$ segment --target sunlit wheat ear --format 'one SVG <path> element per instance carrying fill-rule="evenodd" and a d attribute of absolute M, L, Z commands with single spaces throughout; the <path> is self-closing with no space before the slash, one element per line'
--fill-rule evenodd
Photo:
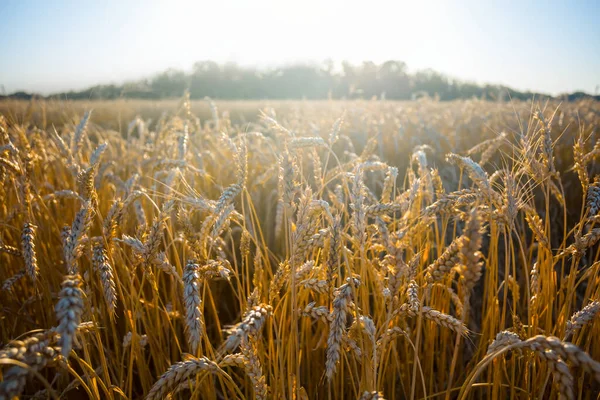
<path fill-rule="evenodd" d="M 587 193 L 587 200 L 586 205 L 588 210 L 587 213 L 587 217 L 594 217 L 599 213 L 600 209 L 600 174 L 599 176 L 595 176 L 594 181 L 589 187 Z"/>
<path fill-rule="evenodd" d="M 600 363 L 594 360 L 585 352 L 576 346 L 567 342 L 563 342 L 559 339 L 555 337 L 539 335 L 522 342 L 520 346 L 525 347 L 540 352 L 548 350 L 555 352 L 560 358 L 566 362 L 570 362 L 575 367 L 579 367 L 592 375 L 597 382 L 600 382 Z"/>
<path fill-rule="evenodd" d="M 502 206 L 498 209 L 494 211 L 493 216 L 498 222 L 511 228 L 512 228 L 519 209 L 519 203 L 517 197 L 517 189 L 514 177 L 509 171 L 503 174 L 504 186 L 502 193 Z"/>
<path fill-rule="evenodd" d="M 311 278 L 299 282 L 300 286 L 315 293 L 324 294 L 328 293 L 329 289 L 329 285 L 327 280 L 322 280 L 315 278 Z"/>
<path fill-rule="evenodd" d="M 594 376 L 597 381 L 600 381 L 600 364 L 590 358 L 589 355 L 570 343 L 562 342 L 557 338 L 539 335 L 524 341 L 520 340 L 517 334 L 508 331 L 504 331 L 497 334 L 496 338 L 493 343 L 489 346 L 487 354 L 490 355 L 507 348 L 518 350 L 523 349 L 528 349 L 533 351 L 543 359 L 548 362 L 550 369 L 553 373 L 559 389 L 559 398 L 564 399 L 574 399 L 573 384 L 573 377 L 566 363 L 564 362 L 569 362 L 576 367 L 580 367 Z"/>
<path fill-rule="evenodd" d="M 243 188 L 241 184 L 236 183 L 230 186 L 223 191 L 216 204 L 214 212 L 216 216 L 220 215 L 226 208 L 226 207 L 230 205 L 235 197 L 241 192 Z"/>
<path fill-rule="evenodd" d="M 376 343 L 377 351 L 378 354 L 384 354 L 385 349 L 388 343 L 394 340 L 400 336 L 405 336 L 403 337 L 409 338 L 408 333 L 402 329 L 398 327 L 394 327 L 386 330 L 379 338 Z"/>
<path fill-rule="evenodd" d="M 198 272 L 201 279 L 229 279 L 231 272 L 231 266 L 227 260 L 208 260 L 206 264 L 199 268 Z"/>
<path fill-rule="evenodd" d="M 486 172 L 482 169 L 480 165 L 474 162 L 471 158 L 467 157 L 463 157 L 453 153 L 449 153 L 446 157 L 447 161 L 460 167 L 466 169 L 468 175 L 474 183 L 487 193 L 491 192 L 491 186 L 490 188 L 489 178 Z"/>
<path fill-rule="evenodd" d="M 144 232 L 147 228 L 147 219 L 146 214 L 143 208 L 141 201 L 139 199 L 133 202 L 133 203 L 136 219 L 137 219 L 138 229 L 140 232 Z"/>
<path fill-rule="evenodd" d="M 333 296 L 333 289 L 335 286 L 335 280 L 339 272 L 339 267 L 341 244 L 341 223 L 340 216 L 336 215 L 333 220 L 330 231 L 331 239 L 329 243 L 329 250 L 327 254 L 327 283 L 329 286 L 328 290 L 330 298 Z"/>
<path fill-rule="evenodd" d="M 389 249 L 390 253 L 383 259 L 383 265 L 386 265 L 388 270 L 388 284 L 389 294 L 394 301 L 397 302 L 399 298 L 400 290 L 408 273 L 409 268 L 403 259 L 404 257 L 403 249 L 395 246 L 390 246 Z"/>
<path fill-rule="evenodd" d="M 380 203 L 374 204 L 365 208 L 365 216 L 368 218 L 372 218 L 386 214 L 392 214 L 396 212 L 400 212 L 404 211 L 405 207 L 403 204 L 389 203 L 386 204 Z"/>
<path fill-rule="evenodd" d="M 420 310 L 421 314 L 424 318 L 434 322 L 438 325 L 449 329 L 461 335 L 467 335 L 469 332 L 465 325 L 459 320 L 452 316 L 433 309 L 424 305 Z M 409 308 L 408 315 L 412 316 L 416 316 L 417 312 L 416 312 Z"/>
<path fill-rule="evenodd" d="M 234 204 L 230 204 L 222 212 L 215 216 L 212 229 L 210 234 L 212 238 L 217 238 L 226 228 L 227 230 L 228 223 L 232 215 L 235 211 Z"/>
<path fill-rule="evenodd" d="M 60 337 L 58 343 L 61 348 L 61 353 L 64 357 L 68 357 L 73 345 L 75 334 L 80 323 L 84 305 L 83 300 L 84 294 L 81 288 L 82 278 L 78 275 L 69 275 L 65 276 L 62 285 L 62 289 L 59 295 L 59 300 L 55 308 L 56 316 L 59 324 L 56 330 Z"/>
<path fill-rule="evenodd" d="M 521 343 L 520 337 L 515 333 L 511 331 L 502 331 L 497 334 L 493 342 L 488 346 L 487 353 L 488 355 L 493 353 L 503 348 L 514 344 Z"/>
<path fill-rule="evenodd" d="M 333 309 L 331 316 L 330 330 L 327 342 L 326 363 L 326 378 L 331 381 L 337 368 L 337 364 L 340 358 L 341 344 L 346 331 L 346 316 L 352 301 L 352 288 L 360 285 L 360 281 L 355 278 L 348 278 L 348 282 L 337 289 L 335 297 L 333 301 Z"/>
<path fill-rule="evenodd" d="M 326 323 L 331 323 L 331 315 L 327 306 L 316 306 L 316 302 L 311 302 L 301 311 L 301 315 L 307 317 L 311 317 L 312 319 L 319 320 Z"/>
<path fill-rule="evenodd" d="M 370 342 L 371 352 L 371 357 L 370 361 L 373 372 L 373 386 L 377 378 L 378 362 L 379 353 L 377 351 L 377 329 L 373 320 L 369 317 L 363 315 L 358 318 L 358 324 L 368 339 L 368 342 Z"/>
<path fill-rule="evenodd" d="M 237 354 L 229 354 L 224 357 L 223 358 L 219 363 L 219 367 L 223 368 L 226 367 L 235 367 L 244 368 L 247 361 L 243 354 L 239 353 L 235 353 Z"/>
<path fill-rule="evenodd" d="M 89 119 L 91 115 L 91 111 L 87 111 L 77 126 L 74 133 L 73 138 L 71 145 L 71 153 L 75 155 L 78 153 L 81 148 L 84 135 L 85 134 Z"/>
<path fill-rule="evenodd" d="M 377 231 L 379 235 L 380 244 L 384 246 L 388 251 L 393 248 L 389 229 L 386 222 L 383 217 L 375 217 L 375 226 L 377 227 Z"/>
<path fill-rule="evenodd" d="M 178 159 L 183 160 L 185 159 L 187 151 L 189 138 L 189 132 L 188 125 L 186 122 L 183 129 L 178 136 L 177 141 L 178 144 L 177 149 L 177 155 Z"/>
<path fill-rule="evenodd" d="M 26 276 L 26 271 L 27 270 L 23 269 L 18 272 L 12 276 L 3 281 L 3 282 L 0 288 L 0 291 L 11 291 L 14 285 L 21 279 Z"/>
<path fill-rule="evenodd" d="M 419 267 L 420 266 L 423 253 L 419 252 L 420 253 L 415 253 L 411 259 L 409 260 L 407 274 L 407 278 L 413 280 L 416 278 Z"/>
<path fill-rule="evenodd" d="M 530 274 L 530 290 L 531 296 L 530 300 L 532 309 L 535 309 L 536 304 L 539 293 L 540 293 L 541 287 L 539 279 L 539 267 L 537 262 L 535 262 L 532 267 Z"/>
<path fill-rule="evenodd" d="M 216 364 L 205 357 L 197 358 L 190 357 L 189 359 L 172 365 L 158 380 L 152 387 L 145 400 L 161 400 L 167 398 L 167 395 L 173 391 L 180 384 L 196 378 L 195 377 L 202 372 L 221 373 L 219 368 Z"/>
<path fill-rule="evenodd" d="M 458 237 L 452 241 L 452 242 L 436 260 L 426 268 L 426 279 L 429 284 L 443 280 L 453 268 L 457 266 L 460 261 L 460 248 L 462 247 L 462 243 L 465 239 L 462 237 Z"/>
<path fill-rule="evenodd" d="M 95 188 L 94 184 L 95 180 L 96 166 L 90 166 L 89 168 L 83 169 L 79 172 L 77 176 L 78 192 L 81 197 L 86 201 L 90 202 L 92 208 L 96 211 L 98 204 L 98 197 Z"/>
<path fill-rule="evenodd" d="M 319 137 L 298 137 L 292 139 L 288 144 L 288 148 L 291 150 L 306 148 L 311 148 L 318 147 L 326 145 L 325 141 Z"/>
<path fill-rule="evenodd" d="M 158 252 L 152 262 L 153 262 L 156 267 L 164 273 L 173 277 L 178 284 L 183 285 L 183 282 L 177 271 L 176 267 L 169 262 L 165 253 L 161 251 L 162 252 Z"/>
<path fill-rule="evenodd" d="M 98 168 L 100 164 L 100 159 L 102 155 L 105 151 L 107 149 L 108 145 L 107 143 L 100 143 L 92 153 L 90 156 L 89 161 L 89 167 L 92 168 Z"/>
<path fill-rule="evenodd" d="M 538 242 L 545 247 L 549 246 L 548 238 L 544 232 L 544 224 L 542 220 L 534 210 L 527 210 L 526 213 L 525 219 L 533 233 Z"/>
<path fill-rule="evenodd" d="M 204 333 L 204 325 L 202 317 L 201 309 L 200 284 L 198 271 L 200 267 L 193 260 L 189 260 L 185 267 L 183 276 L 184 288 L 184 301 L 186 312 L 186 330 L 189 344 L 192 353 L 196 354 L 199 346 L 201 337 Z"/>
<path fill-rule="evenodd" d="M 526 341 L 522 341 L 516 333 L 508 331 L 502 331 L 497 334 L 495 339 L 488 348 L 487 355 L 493 354 L 505 348 L 513 348 L 518 351 L 522 348 L 529 348 L 539 355 L 543 359 L 549 363 L 550 369 L 554 374 L 557 383 L 559 388 L 559 398 L 564 399 L 573 399 L 573 378 L 566 363 L 560 358 L 558 353 L 542 345 L 536 344 L 531 345 L 531 342 L 537 340 L 536 338 L 530 339 Z"/>
<path fill-rule="evenodd" d="M 309 261 L 308 261 L 301 265 L 296 268 L 296 272 L 295 276 L 296 280 L 301 280 L 305 278 L 312 272 L 315 267 L 315 263 L 313 260 Z"/>
<path fill-rule="evenodd" d="M 1 137 L 3 143 L 9 143 L 11 139 L 10 140 L 10 136 L 8 132 L 8 126 L 6 118 L 4 115 L 0 115 L 0 139 Z"/>
<path fill-rule="evenodd" d="M 419 288 L 417 282 L 413 280 L 409 282 L 407 290 L 407 295 L 409 304 L 412 311 L 417 312 L 419 311 L 421 307 L 421 303 L 419 298 L 418 291 Z"/>
<path fill-rule="evenodd" d="M 389 167 L 384 180 L 383 185 L 381 199 L 381 203 L 389 203 L 393 196 L 393 191 L 396 181 L 398 174 L 398 169 L 395 167 Z"/>
<path fill-rule="evenodd" d="M 241 353 L 244 355 L 245 361 L 244 366 L 247 374 L 252 382 L 254 389 L 255 399 L 260 400 L 266 399 L 268 394 L 268 388 L 265 377 L 263 374 L 262 367 L 259 359 L 259 355 L 256 338 L 251 335 L 246 338 L 242 338 L 240 346 Z"/>
<path fill-rule="evenodd" d="M 27 382 L 27 378 L 31 375 L 42 370 L 48 363 L 56 360 L 58 356 L 58 352 L 56 348 L 50 346 L 42 342 L 34 349 L 30 347 L 17 358 L 9 357 L 0 357 L 5 361 L 12 359 L 27 365 L 27 368 L 16 365 L 3 372 L 3 380 L 0 384 L 0 399 L 12 399 L 20 395 L 25 390 Z"/>
<path fill-rule="evenodd" d="M 323 173 L 321 164 L 321 160 L 318 152 L 316 148 L 312 148 L 309 153 L 309 157 L 311 161 L 313 170 L 313 177 L 317 190 L 321 187 L 322 183 L 322 179 Z"/>
<path fill-rule="evenodd" d="M 554 351 L 548 350 L 544 351 L 535 351 L 542 358 L 548 362 L 550 370 L 551 370 L 554 376 L 554 380 L 557 384 L 558 388 L 559 399 L 563 400 L 571 400 L 575 398 L 573 387 L 574 385 L 574 379 L 567 364 L 562 360 L 558 356 Z"/>
<path fill-rule="evenodd" d="M 350 352 L 350 351 L 355 355 L 356 359 L 360 359 L 362 356 L 363 352 L 361 348 L 358 344 L 356 340 L 351 337 L 347 334 L 343 336 L 342 341 L 343 347 L 345 352 Z"/>
<path fill-rule="evenodd" d="M 22 257 L 22 253 L 20 249 L 16 247 L 7 245 L 0 242 L 0 253 L 6 253 L 12 256 L 18 257 Z"/>
<path fill-rule="evenodd" d="M 81 240 L 86 233 L 92 218 L 93 211 L 89 202 L 87 202 L 82 205 L 73 222 L 64 243 L 64 253 L 68 274 L 72 275 L 76 274 L 78 269 L 77 262 L 81 252 Z"/>
<path fill-rule="evenodd" d="M 264 268 L 262 255 L 259 249 L 256 249 L 253 266 L 254 266 L 253 280 L 253 284 L 258 293 L 260 299 L 265 294 L 264 283 L 264 277 L 265 273 Z"/>
<path fill-rule="evenodd" d="M 451 301 L 455 308 L 455 313 L 458 318 L 461 318 L 463 312 L 464 306 L 462 300 L 453 288 L 444 284 L 444 283 L 437 282 L 432 284 L 434 287 L 438 287 L 445 291 L 449 296 Z"/>
<path fill-rule="evenodd" d="M 85 201 L 85 199 L 75 192 L 71 190 L 59 190 L 44 196 L 43 198 L 44 200 L 65 199 L 75 199 L 79 200 L 83 202 Z"/>
<path fill-rule="evenodd" d="M 109 246 L 112 242 L 112 239 L 116 236 L 116 231 L 117 223 L 123 210 L 123 202 L 119 200 L 114 200 L 105 217 L 102 226 L 102 232 Z"/>
<path fill-rule="evenodd" d="M 275 109 L 270 108 L 266 110 L 261 110 L 260 115 L 261 120 L 271 129 L 285 138 L 290 138 L 294 136 L 293 133 L 279 123 L 275 118 Z"/>
<path fill-rule="evenodd" d="M 342 185 L 337 185 L 333 191 L 329 190 L 328 193 L 328 197 L 333 207 L 336 211 L 338 213 L 344 212 L 346 207 L 345 202 L 345 197 L 343 191 Z"/>
<path fill-rule="evenodd" d="M 576 236 L 575 243 L 572 244 L 566 249 L 557 255 L 557 259 L 571 254 L 580 257 L 584 255 L 587 250 L 594 245 L 600 240 L 600 228 L 594 228 L 584 235 L 582 236 Z"/>
<path fill-rule="evenodd" d="M 250 257 L 250 246 L 251 236 L 249 232 L 245 229 L 244 229 L 240 238 L 240 251 L 242 256 L 246 258 Z"/>
<path fill-rule="evenodd" d="M 298 268 L 304 260 L 306 254 L 310 248 L 311 244 L 311 239 L 317 227 L 318 217 L 324 210 L 310 201 L 312 196 L 312 191 L 308 188 L 301 197 L 299 206 L 298 207 L 296 229 L 292 236 L 292 250 L 291 263 L 293 268 Z"/>
<path fill-rule="evenodd" d="M 29 352 L 37 352 L 47 346 L 49 342 L 53 337 L 53 334 L 48 334 L 44 333 L 40 333 L 24 338 L 21 340 L 11 340 L 0 352 L 0 359 L 11 359 L 20 361 L 24 361 Z"/>
<path fill-rule="evenodd" d="M 283 221 L 278 218 L 283 218 L 283 213 L 285 209 L 293 210 L 295 207 L 295 197 L 298 191 L 298 168 L 294 160 L 286 148 L 280 157 L 278 162 L 279 166 L 278 177 L 278 196 L 283 208 L 278 213 L 276 222 L 276 226 L 282 226 Z"/>
<path fill-rule="evenodd" d="M 475 207 L 470 213 L 466 228 L 462 237 L 466 239 L 459 244 L 462 265 L 459 270 L 463 284 L 468 294 L 480 279 L 483 263 L 480 261 L 482 257 L 480 250 L 482 243 L 482 234 L 483 230 L 482 226 L 481 217 Z"/>
<path fill-rule="evenodd" d="M 600 140 L 597 140 L 594 146 L 591 151 L 590 151 L 584 156 L 583 160 L 584 164 L 589 162 L 599 155 L 600 155 Z"/>
<path fill-rule="evenodd" d="M 122 346 L 126 350 L 129 346 L 133 346 L 136 350 L 140 349 L 143 350 L 147 346 L 148 342 L 148 335 L 144 334 L 142 335 L 129 331 L 123 338 Z"/>
<path fill-rule="evenodd" d="M 482 195 L 472 188 L 466 188 L 450 193 L 445 193 L 438 197 L 436 201 L 430 205 L 426 207 L 422 214 L 425 216 L 431 216 L 442 213 L 447 213 L 452 212 L 453 208 L 457 206 L 470 204 L 476 201 Z"/>
<path fill-rule="evenodd" d="M 156 259 L 159 252 L 159 248 L 162 241 L 163 235 L 164 223 L 169 216 L 165 213 L 161 212 L 154 220 L 144 241 L 144 249 L 141 255 L 145 263 L 153 263 Z"/>
<path fill-rule="evenodd" d="M 363 172 L 363 168 L 360 163 L 354 170 L 354 175 L 352 181 L 351 191 L 350 196 L 351 202 L 350 206 L 352 210 L 352 233 L 358 244 L 360 249 L 363 249 L 365 240 L 366 218 L 364 204 L 364 191 Z"/>
<path fill-rule="evenodd" d="M 128 211 L 131 205 L 137 200 L 141 198 L 145 193 L 141 190 L 132 190 L 125 198 L 122 202 L 121 211 L 117 213 L 118 217 L 116 219 L 116 224 L 121 224 L 123 221 L 125 216 L 128 215 Z"/>
<path fill-rule="evenodd" d="M 327 141 L 328 145 L 331 146 L 335 143 L 336 143 L 339 137 L 339 134 L 344 122 L 344 119 L 345 115 L 342 115 L 335 121 L 333 125 Z"/>
<path fill-rule="evenodd" d="M 575 142 L 573 146 L 573 168 L 577 173 L 578 178 L 584 193 L 588 191 L 590 180 L 588 173 L 586 164 L 584 160 L 585 145 L 583 142 L 583 138 L 580 133 L 579 136 Z"/>
<path fill-rule="evenodd" d="M 278 299 L 281 290 L 288 278 L 290 273 L 290 266 L 288 262 L 282 262 L 279 266 L 276 272 L 271 281 L 269 289 L 269 298 L 272 303 L 274 300 Z"/>
<path fill-rule="evenodd" d="M 470 149 L 467 153 L 469 156 L 477 153 L 481 153 L 481 158 L 479 164 L 482 165 L 486 164 L 503 143 L 507 143 L 506 138 L 506 132 L 501 132 L 497 137 L 490 139 L 484 141 L 476 145 Z"/>
<path fill-rule="evenodd" d="M 385 400 L 383 393 L 375 391 L 369 392 L 370 391 L 366 391 L 361 394 L 361 395 L 359 400 Z"/>
<path fill-rule="evenodd" d="M 543 139 L 542 142 L 542 150 L 543 160 L 548 169 L 550 173 L 555 173 L 556 171 L 554 163 L 553 150 L 552 144 L 551 129 L 552 119 L 547 121 L 541 111 L 534 114 L 535 118 L 539 120 L 541 125 L 540 130 Z"/>
<path fill-rule="evenodd" d="M 114 272 L 112 267 L 110 264 L 107 254 L 101 239 L 95 241 L 93 249 L 92 263 L 96 271 L 99 276 L 103 291 L 104 298 L 110 315 L 113 316 L 115 311 L 117 298 L 116 291 L 116 286 L 114 278 Z"/>
<path fill-rule="evenodd" d="M 14 162 L 10 160 L 3 157 L 0 157 L 0 165 L 9 171 L 14 175 L 17 176 L 21 174 L 21 168 Z"/>
<path fill-rule="evenodd" d="M 132 248 L 133 252 L 139 255 L 143 254 L 145 248 L 143 243 L 138 239 L 125 234 L 124 233 L 121 239 L 114 239 L 115 241 L 124 243 Z"/>
<path fill-rule="evenodd" d="M 565 338 L 569 338 L 572 334 L 583 327 L 584 325 L 593 320 L 600 311 L 600 301 L 592 301 L 582 309 L 574 314 L 572 316 L 569 321 L 567 321 L 565 333 Z"/>
<path fill-rule="evenodd" d="M 269 305 L 264 305 L 255 306 L 244 315 L 241 322 L 228 329 L 229 333 L 230 333 L 219 352 L 223 353 L 229 352 L 238 347 L 242 339 L 247 339 L 248 335 L 258 335 L 261 331 L 266 319 L 272 312 L 272 307 Z"/>
<path fill-rule="evenodd" d="M 23 257 L 25 261 L 25 267 L 27 274 L 35 284 L 37 278 L 39 274 L 39 269 L 36 256 L 35 245 L 35 232 L 36 226 L 29 223 L 25 223 L 23 228 L 21 237 L 22 247 L 22 251 Z"/>

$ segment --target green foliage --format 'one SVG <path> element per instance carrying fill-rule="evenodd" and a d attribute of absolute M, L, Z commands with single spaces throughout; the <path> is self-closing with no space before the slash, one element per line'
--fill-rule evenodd
<path fill-rule="evenodd" d="M 53 94 L 50 98 L 71 99 L 101 99 L 136 98 L 157 99 L 179 97 L 185 90 L 189 90 L 192 99 L 199 99 L 207 96 L 217 99 L 325 99 L 329 98 L 344 99 L 360 98 L 369 99 L 374 97 L 396 100 L 406 100 L 426 96 L 447 100 L 476 97 L 489 100 L 528 99 L 544 96 L 530 92 L 520 92 L 501 85 L 480 85 L 451 78 L 433 70 L 426 70 L 409 73 L 405 62 L 390 60 L 379 65 L 372 62 L 364 62 L 358 66 L 344 61 L 339 69 L 335 69 L 333 63 L 315 64 L 294 64 L 266 70 L 229 63 L 221 65 L 211 61 L 196 62 L 190 72 L 169 69 L 150 78 L 119 85 L 98 85 L 82 91 Z M 566 96 L 565 101 L 588 96 L 582 92 Z"/>

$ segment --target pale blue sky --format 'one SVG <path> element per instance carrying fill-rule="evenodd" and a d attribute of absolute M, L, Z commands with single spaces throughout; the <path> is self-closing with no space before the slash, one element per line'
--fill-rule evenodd
<path fill-rule="evenodd" d="M 298 61 L 348 60 L 354 62 L 365 60 L 380 62 L 390 59 L 404 60 L 412 70 L 430 67 L 458 78 L 484 83 L 505 84 L 521 90 L 526 89 L 554 94 L 577 90 L 595 93 L 600 82 L 600 1 L 482 1 L 474 0 L 452 1 L 308 0 L 293 2 L 280 0 L 182 1 L 144 0 L 62 1 L 0 0 L 0 83 L 7 92 L 23 90 L 47 93 L 145 77 L 170 67 L 189 69 L 195 61 L 210 59 L 219 62 L 233 61 L 245 65 L 273 66 Z"/>

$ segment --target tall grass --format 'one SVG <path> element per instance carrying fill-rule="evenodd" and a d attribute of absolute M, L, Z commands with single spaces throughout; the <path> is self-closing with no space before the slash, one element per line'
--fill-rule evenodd
<path fill-rule="evenodd" d="M 600 322 L 600 246 L 599 207 L 600 105 L 592 102 L 561 104 L 461 102 L 287 102 L 283 110 L 255 104 L 254 117 L 235 119 L 235 104 L 207 103 L 201 116 L 186 97 L 152 120 L 133 116 L 123 124 L 118 105 L 85 113 L 65 111 L 50 124 L 44 114 L 60 112 L 62 105 L 40 104 L 5 109 L 0 119 L 0 283 L 0 371 L 0 398 L 183 398 L 334 399 L 596 398 L 600 390 Z"/>

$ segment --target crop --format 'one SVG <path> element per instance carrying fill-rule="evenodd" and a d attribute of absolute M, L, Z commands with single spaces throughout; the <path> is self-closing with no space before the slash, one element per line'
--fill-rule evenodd
<path fill-rule="evenodd" d="M 403 103 L 367 101 L 281 103 L 283 110 L 257 103 L 253 118 L 248 120 L 248 106 L 224 102 L 225 113 L 210 101 L 201 106 L 185 97 L 166 112 L 137 117 L 128 125 L 120 123 L 119 105 L 103 106 L 103 114 L 58 104 L 11 104 L 0 117 L 0 385 L 0 399 L 26 398 L 161 399 L 165 398 L 256 399 L 357 398 L 361 399 L 550 398 L 596 398 L 600 389 L 600 212 L 600 105 L 590 100 L 564 104 L 496 103 L 474 100 L 441 103 L 427 99 Z M 59 125 L 56 106 L 65 112 Z"/>

